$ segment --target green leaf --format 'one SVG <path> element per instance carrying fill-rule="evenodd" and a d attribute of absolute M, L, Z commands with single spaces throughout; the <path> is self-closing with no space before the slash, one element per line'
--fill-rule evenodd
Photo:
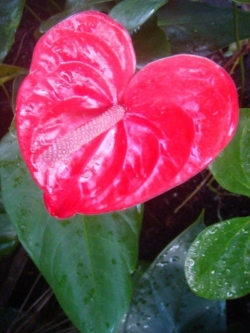
<path fill-rule="evenodd" d="M 28 74 L 28 73 L 27 69 L 21 67 L 4 64 L 0 64 L 0 85 L 1 85 L 10 80 L 15 78 L 19 75 L 24 74 Z"/>
<path fill-rule="evenodd" d="M 169 1 L 167 0 L 149 0 L 145 1 L 139 0 L 124 0 L 119 3 L 110 11 L 109 15 L 126 27 L 126 29 L 132 31 L 139 27 L 143 24 L 161 7 Z"/>
<path fill-rule="evenodd" d="M 156 17 L 154 16 L 148 20 L 139 30 L 135 32 L 132 36 L 133 43 L 136 54 L 137 63 L 137 67 L 140 68 L 144 67 L 145 65 L 151 62 L 156 60 L 170 55 L 170 47 L 168 42 L 164 33 L 157 25 Z"/>
<path fill-rule="evenodd" d="M 11 223 L 7 214 L 0 214 L 0 259 L 9 254 L 15 249 L 18 244 L 18 239 L 15 231 Z"/>
<path fill-rule="evenodd" d="M 12 88 L 12 109 L 14 115 L 16 111 L 16 100 L 18 92 L 19 89 L 22 82 L 26 76 L 25 74 L 21 74 L 17 76 L 16 76 L 13 81 Z M 15 121 L 13 120 L 10 128 L 8 129 L 12 132 L 14 132 L 15 128 Z"/>
<path fill-rule="evenodd" d="M 107 3 L 113 1 L 111 0 L 66 0 L 65 5 L 65 10 L 77 10 L 77 11 L 81 10 L 85 10 L 97 4 L 103 3 Z"/>
<path fill-rule="evenodd" d="M 141 278 L 135 291 L 131 307 L 124 324 L 119 333 L 142 333 L 147 332 L 154 333 L 165 332 L 188 333 L 214 333 L 224 331 L 225 327 L 225 302 L 209 301 L 199 297 L 190 291 L 185 278 L 184 269 L 184 262 L 187 251 L 191 243 L 197 235 L 203 228 L 204 228 L 202 215 L 197 221 L 168 245 L 156 259 L 145 274 Z"/>
<path fill-rule="evenodd" d="M 210 299 L 231 299 L 240 297 L 249 293 L 250 289 L 250 217 L 244 217 L 224 221 L 213 225 L 205 229 L 196 239 L 190 248 L 186 258 L 185 269 L 187 280 L 192 290 L 202 297 Z"/>
<path fill-rule="evenodd" d="M 237 3 L 250 4 L 250 0 L 232 0 Z"/>
<path fill-rule="evenodd" d="M 240 114 L 240 119 L 236 134 L 232 140 L 229 144 L 209 167 L 213 175 L 219 184 L 227 190 L 235 193 L 243 195 L 250 196 L 250 172 L 249 168 L 250 160 L 249 146 L 250 142 L 250 109 L 241 109 Z"/>
<path fill-rule="evenodd" d="M 0 1 L 0 33 L 1 37 L 0 42 L 0 63 L 3 60 L 9 51 L 14 41 L 14 36 L 22 15 L 23 8 L 26 0 L 9 0 L 7 1 Z"/>
<path fill-rule="evenodd" d="M 235 41 L 233 10 L 227 7 L 218 7 L 209 5 L 205 3 L 185 1 L 181 0 L 179 1 L 171 1 L 157 12 L 158 24 L 164 31 L 169 40 L 173 54 L 182 53 L 189 53 L 202 55 L 206 55 L 221 48 L 226 46 Z M 238 11 L 239 23 L 239 30 L 240 38 L 243 39 L 250 37 L 250 13 Z"/>
<path fill-rule="evenodd" d="M 242 168 L 244 174 L 246 179 L 247 179 L 249 184 L 250 184 L 250 149 L 249 151 L 250 143 L 250 109 L 248 109 L 247 112 L 246 122 L 243 129 L 241 137 L 240 146 L 240 157 Z M 250 195 L 250 190 L 249 192 L 249 197 Z"/>
<path fill-rule="evenodd" d="M 136 266 L 138 247 L 138 240 L 142 215 L 141 207 L 139 206 L 126 211 L 94 216 L 83 216 L 79 215 L 67 220 L 56 220 L 49 215 L 44 206 L 41 192 L 31 178 L 21 157 L 16 139 L 8 135 L 3 140 L 0 146 L 0 153 L 1 157 L 0 168 L 2 195 L 3 202 L 22 244 L 39 269 L 43 274 L 54 291 L 59 302 L 67 315 L 80 331 L 84 333 L 96 332 L 101 333 L 114 332 L 126 311 L 130 301 L 133 288 L 131 274 Z"/>
<path fill-rule="evenodd" d="M 52 16 L 41 24 L 39 28 L 39 33 L 43 34 L 53 27 L 54 25 L 72 15 L 78 12 L 84 11 L 90 9 L 100 11 L 107 11 L 107 13 L 110 9 L 108 5 L 109 2 L 112 2 L 112 0 L 68 0 L 65 4 L 64 11 L 56 14 Z"/>

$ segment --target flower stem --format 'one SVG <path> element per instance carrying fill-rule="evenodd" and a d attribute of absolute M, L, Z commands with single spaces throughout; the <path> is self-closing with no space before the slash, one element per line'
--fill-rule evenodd
<path fill-rule="evenodd" d="M 240 42 L 239 31 L 238 10 L 236 2 L 233 1 L 233 6 L 234 24 L 234 30 L 237 48 L 237 51 L 240 52 L 240 47 L 241 49 Z M 245 92 L 245 75 L 243 58 L 242 54 L 239 58 L 240 69 L 241 81 L 241 87 L 240 100 L 241 104 L 242 104 Z"/>
<path fill-rule="evenodd" d="M 41 19 L 40 18 L 27 4 L 26 5 L 25 3 L 25 8 L 36 18 L 39 23 L 42 23 L 44 21 Z"/>

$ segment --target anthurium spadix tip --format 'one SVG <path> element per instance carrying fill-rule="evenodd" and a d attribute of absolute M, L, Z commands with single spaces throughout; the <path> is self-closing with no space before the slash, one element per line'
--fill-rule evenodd
<path fill-rule="evenodd" d="M 39 40 L 35 48 L 29 75 L 24 80 L 19 90 L 16 106 L 18 137 L 23 157 L 34 179 L 44 192 L 45 204 L 51 215 L 60 218 L 70 217 L 77 213 L 88 214 L 95 214 L 121 210 L 146 201 L 180 184 L 204 169 L 221 151 L 231 139 L 236 129 L 238 118 L 238 95 L 234 84 L 228 73 L 217 64 L 203 57 L 188 55 L 175 55 L 151 63 L 135 74 L 135 55 L 129 34 L 120 24 L 102 13 L 91 11 L 86 11 L 72 16 L 56 25 Z"/>

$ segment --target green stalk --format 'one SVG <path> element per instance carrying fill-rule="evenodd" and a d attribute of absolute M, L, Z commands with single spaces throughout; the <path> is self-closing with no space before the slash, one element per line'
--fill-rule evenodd
<path fill-rule="evenodd" d="M 60 12 L 62 12 L 62 8 L 54 1 L 53 0 L 49 0 L 50 3 Z"/>
<path fill-rule="evenodd" d="M 240 52 L 240 47 L 241 49 L 240 42 L 239 32 L 238 17 L 238 10 L 236 2 L 233 1 L 233 6 L 234 24 L 234 30 L 237 48 L 237 51 Z M 239 58 L 240 70 L 241 80 L 241 84 L 240 101 L 242 105 L 245 93 L 245 77 L 244 64 L 243 57 L 242 54 Z"/>
<path fill-rule="evenodd" d="M 27 4 L 26 5 L 25 3 L 25 8 L 36 18 L 39 23 L 42 23 L 44 21 L 41 19 L 40 18 Z"/>

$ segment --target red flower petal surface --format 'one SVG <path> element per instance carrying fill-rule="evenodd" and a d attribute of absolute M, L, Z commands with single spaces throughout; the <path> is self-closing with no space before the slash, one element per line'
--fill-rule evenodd
<path fill-rule="evenodd" d="M 157 61 L 146 66 L 137 74 L 133 77 L 125 93 L 124 102 L 128 109 L 128 113 L 132 112 L 134 113 L 144 111 L 151 113 L 155 108 L 156 112 L 165 112 L 167 122 L 168 113 L 171 109 L 172 105 L 178 105 L 183 111 L 187 115 L 192 119 L 194 125 L 195 135 L 189 157 L 183 169 L 176 177 L 171 179 L 168 186 L 173 187 L 185 181 L 199 172 L 207 166 L 221 151 L 225 147 L 232 137 L 235 131 L 238 121 L 238 95 L 234 84 L 230 76 L 220 66 L 205 58 L 196 56 L 186 55 L 178 55 Z M 176 131 L 179 133 L 185 125 L 181 123 L 177 117 L 177 122 Z"/>
<path fill-rule="evenodd" d="M 19 91 L 17 102 L 17 116 L 18 138 L 23 156 L 34 178 L 44 192 L 45 204 L 52 215 L 63 219 L 77 213 L 90 214 L 103 213 L 126 208 L 145 201 L 181 183 L 205 168 L 219 153 L 229 141 L 234 133 L 238 117 L 237 91 L 229 75 L 221 68 L 211 61 L 197 56 L 181 55 L 163 59 L 150 64 L 134 75 L 135 59 L 130 37 L 124 28 L 106 15 L 90 11 L 75 15 L 58 24 L 42 37 L 36 46 L 29 75 L 24 81 Z"/>
<path fill-rule="evenodd" d="M 121 25 L 102 13 L 90 11 L 74 15 L 58 24 L 49 31 L 39 41 L 34 51 L 33 58 L 30 70 L 32 72 L 46 73 L 54 71 L 60 63 L 75 60 L 81 61 L 96 69 L 101 76 L 106 80 L 110 86 L 112 91 L 117 91 L 116 97 L 121 95 L 129 80 L 134 73 L 135 67 L 135 59 L 133 47 L 128 33 Z"/>

